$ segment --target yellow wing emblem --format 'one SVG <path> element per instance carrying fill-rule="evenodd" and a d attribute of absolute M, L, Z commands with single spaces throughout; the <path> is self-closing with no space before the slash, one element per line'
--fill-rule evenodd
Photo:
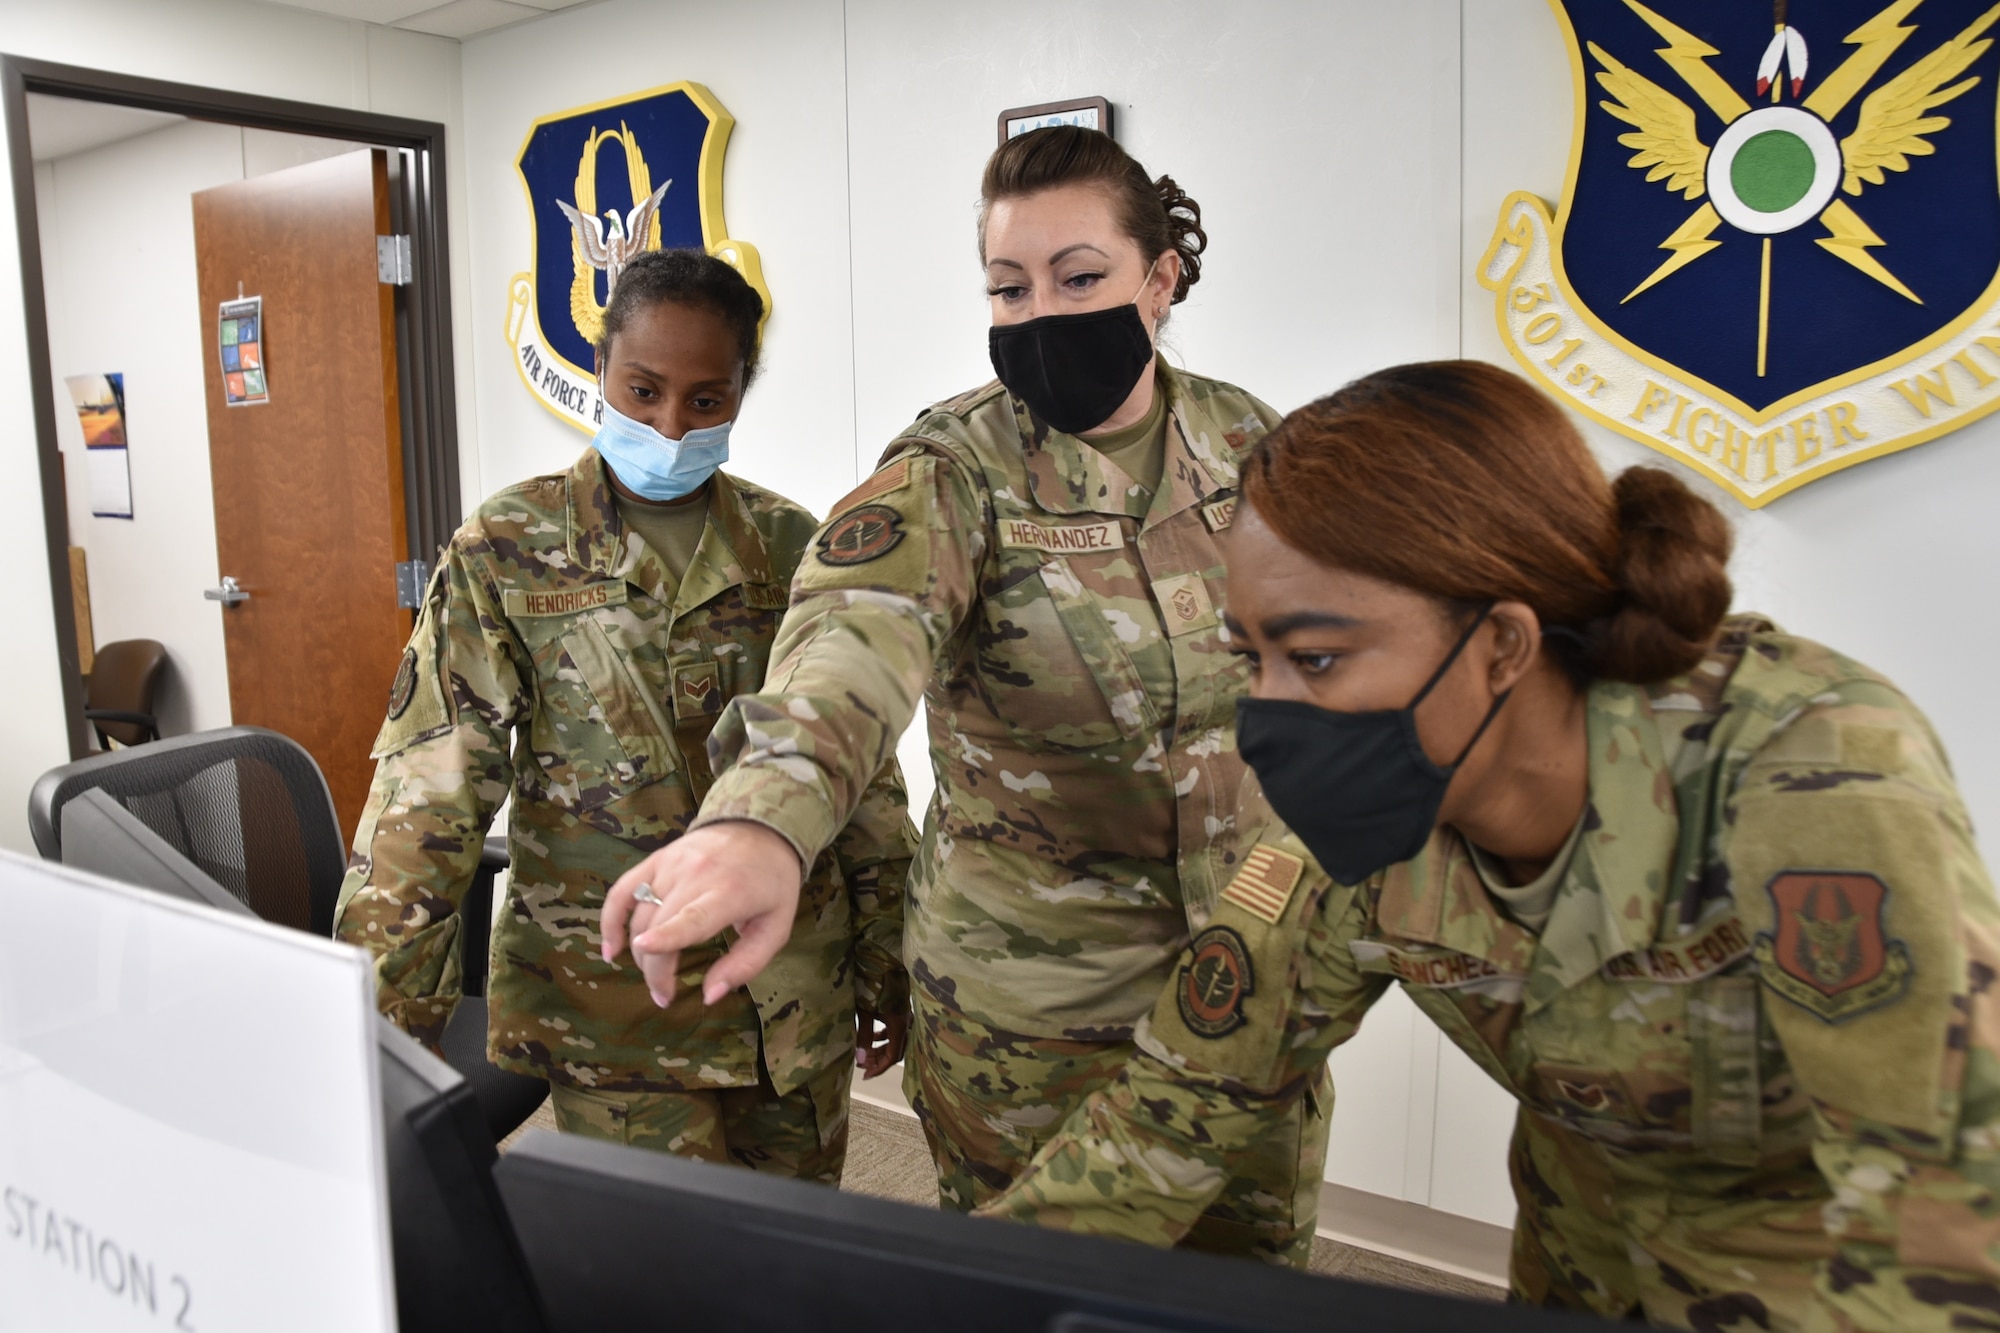
<path fill-rule="evenodd" d="M 1845 171 L 1843 190 L 1850 195 L 1860 195 L 1863 184 L 1884 184 L 1886 171 L 1908 171 L 1912 156 L 1932 155 L 1936 150 L 1925 137 L 1950 126 L 1950 118 L 1928 114 L 1973 88 L 1980 81 L 1977 76 L 1944 86 L 1974 62 L 1992 43 L 1980 35 L 2000 17 L 2000 5 L 1993 7 L 1962 32 L 1871 93 L 1863 102 L 1855 130 L 1840 143 Z"/>
<path fill-rule="evenodd" d="M 1589 51 L 1604 67 L 1595 79 L 1616 100 L 1599 103 L 1610 115 L 1635 127 L 1633 132 L 1619 135 L 1618 142 L 1637 151 L 1627 164 L 1634 168 L 1647 168 L 1646 181 L 1666 180 L 1667 188 L 1691 201 L 1700 197 L 1705 191 L 1705 172 L 1709 151 L 1696 134 L 1695 112 L 1689 105 L 1615 59 L 1595 43 L 1589 43 Z"/>

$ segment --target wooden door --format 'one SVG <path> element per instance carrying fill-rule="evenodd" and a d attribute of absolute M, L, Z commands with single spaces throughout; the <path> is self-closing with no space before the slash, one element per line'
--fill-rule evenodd
<path fill-rule="evenodd" d="M 387 163 L 381 150 L 363 150 L 196 193 L 193 201 L 219 576 L 233 578 L 249 599 L 222 607 L 233 721 L 278 730 L 303 745 L 325 773 L 345 839 L 355 830 L 373 770 L 368 754 L 412 619 L 397 603 L 395 565 L 408 558 L 392 288 L 379 281 L 375 238 L 390 231 Z M 251 405 L 226 405 L 219 328 L 223 302 L 262 296 L 261 357 L 269 400 Z"/>

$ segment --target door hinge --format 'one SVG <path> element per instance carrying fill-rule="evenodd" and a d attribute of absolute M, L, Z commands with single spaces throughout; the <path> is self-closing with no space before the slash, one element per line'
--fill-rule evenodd
<path fill-rule="evenodd" d="M 413 279 L 413 269 L 411 237 L 407 235 L 377 236 L 378 277 L 380 282 L 391 285 L 409 285 Z"/>
<path fill-rule="evenodd" d="M 430 580 L 432 569 L 432 563 L 420 559 L 397 563 L 395 570 L 398 608 L 417 609 L 421 607 L 425 590 Z"/>

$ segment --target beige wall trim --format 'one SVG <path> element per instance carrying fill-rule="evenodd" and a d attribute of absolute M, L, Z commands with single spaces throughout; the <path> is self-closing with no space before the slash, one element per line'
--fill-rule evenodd
<path fill-rule="evenodd" d="M 1318 1229 L 1321 1236 L 1496 1286 L 1506 1287 L 1511 1231 L 1492 1224 L 1327 1182 L 1322 1185 Z M 852 1098 L 884 1110 L 915 1116 L 901 1088 L 901 1065 L 875 1079 L 852 1084 Z"/>
<path fill-rule="evenodd" d="M 1325 1182 L 1321 1187 L 1318 1235 L 1496 1286 L 1506 1287 L 1512 1231 L 1489 1223 L 1420 1205 Z"/>

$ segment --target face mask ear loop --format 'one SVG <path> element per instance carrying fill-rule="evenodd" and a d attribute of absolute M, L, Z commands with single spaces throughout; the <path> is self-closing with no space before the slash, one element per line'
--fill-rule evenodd
<path fill-rule="evenodd" d="M 1414 709 L 1419 706 L 1454 664 L 1474 634 L 1486 620 L 1497 602 L 1490 601 L 1483 606 L 1474 620 L 1466 629 L 1451 650 L 1447 657 L 1408 705 L 1406 709 Z"/>
<path fill-rule="evenodd" d="M 1450 767 L 1454 772 L 1460 767 L 1494 720 L 1500 710 L 1511 694 L 1511 688 L 1497 697 L 1479 727 Z"/>
<path fill-rule="evenodd" d="M 1160 256 L 1156 257 L 1143 276 L 1140 288 L 1136 290 L 1133 298 L 1127 303 L 1136 307 L 1140 297 L 1144 292 L 1156 270 Z"/>

